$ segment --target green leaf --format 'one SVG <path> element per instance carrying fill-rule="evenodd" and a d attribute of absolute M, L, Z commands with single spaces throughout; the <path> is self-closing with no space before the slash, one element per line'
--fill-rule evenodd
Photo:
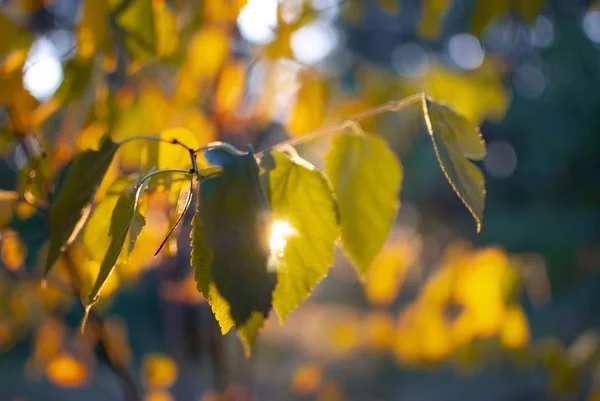
<path fill-rule="evenodd" d="M 399 206 L 398 197 L 402 181 L 402 168 L 399 161 L 389 148 L 385 140 L 378 135 L 353 132 L 338 134 L 332 138 L 331 150 L 327 154 L 325 160 L 326 173 L 332 184 L 338 203 L 341 222 L 341 234 L 344 248 L 356 266 L 361 276 L 365 276 L 371 263 L 381 250 L 387 239 Z"/>
<path fill-rule="evenodd" d="M 280 152 L 274 151 L 265 155 L 261 164 L 268 172 L 268 183 L 270 201 L 274 220 L 271 246 L 279 249 L 272 249 L 272 259 L 277 269 L 278 280 L 273 296 L 273 305 L 282 322 L 306 298 L 317 283 L 324 278 L 333 262 L 334 244 L 339 235 L 336 205 L 332 190 L 326 178 L 310 164 L 297 156 L 292 157 Z"/>
<path fill-rule="evenodd" d="M 432 140 L 438 161 L 446 177 L 454 190 L 473 216 L 477 225 L 477 233 L 481 228 L 485 198 L 485 181 L 481 170 L 469 160 L 482 160 L 486 154 L 485 143 L 482 138 L 478 127 L 446 106 L 434 102 L 423 96 L 423 109 L 426 125 Z"/>
<path fill-rule="evenodd" d="M 108 236 L 103 239 L 109 238 L 106 250 L 103 256 L 98 276 L 93 287 L 88 296 L 88 305 L 93 305 L 98 299 L 100 292 L 106 281 L 114 269 L 114 267 L 122 251 L 133 220 L 138 213 L 135 209 L 135 199 L 138 186 L 135 186 L 132 190 L 124 192 L 115 200 L 108 198 L 102 201 L 109 206 L 114 202 L 114 208 L 111 215 Z M 104 248 L 101 244 L 97 243 L 91 248 Z M 92 216 L 89 223 L 93 222 L 95 216 Z M 106 233 L 103 229 L 101 232 Z"/>
<path fill-rule="evenodd" d="M 48 221 L 50 232 L 50 244 L 45 266 L 45 274 L 47 274 L 58 258 L 63 250 L 78 234 L 89 213 L 90 203 L 110 164 L 119 145 L 106 137 L 99 151 L 88 150 L 80 154 L 74 159 L 65 179 L 64 184 L 50 210 Z"/>
<path fill-rule="evenodd" d="M 193 220 L 191 264 L 196 268 L 195 274 L 198 288 L 208 301 L 224 333 L 235 325 L 248 354 L 251 349 L 258 331 L 271 308 L 272 295 L 276 279 L 275 275 L 267 271 L 267 263 L 270 255 L 269 238 L 271 215 L 268 202 L 259 178 L 259 167 L 252 152 L 235 156 L 226 162 L 220 175 L 202 181 L 199 190 L 199 201 L 197 210 Z"/>

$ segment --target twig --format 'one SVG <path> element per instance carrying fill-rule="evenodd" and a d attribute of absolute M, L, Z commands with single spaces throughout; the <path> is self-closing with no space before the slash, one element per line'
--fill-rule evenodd
<path fill-rule="evenodd" d="M 257 157 L 262 157 L 265 152 L 270 150 L 279 149 L 300 144 L 317 138 L 321 136 L 328 135 L 346 128 L 356 126 L 358 121 L 381 114 L 385 112 L 395 112 L 408 105 L 415 103 L 423 98 L 424 94 L 416 94 L 398 101 L 392 101 L 365 111 L 352 116 L 311 132 L 305 135 L 282 142 L 267 149 L 257 153 Z"/>

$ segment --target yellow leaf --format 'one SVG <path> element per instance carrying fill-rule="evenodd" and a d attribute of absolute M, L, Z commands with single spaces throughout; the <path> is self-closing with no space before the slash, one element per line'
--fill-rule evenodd
<path fill-rule="evenodd" d="M 107 24 L 108 18 L 108 9 L 109 1 L 88 0 L 84 0 L 83 7 L 83 16 L 77 30 L 78 44 L 78 54 L 83 58 L 88 58 L 92 56 L 96 49 L 103 46 L 108 37 L 108 28 Z"/>
<path fill-rule="evenodd" d="M 236 120 L 235 115 L 241 105 L 245 91 L 246 71 L 245 65 L 240 61 L 226 63 L 222 69 L 219 77 L 215 95 L 214 105 L 216 113 L 222 120 L 227 121 Z"/>
<path fill-rule="evenodd" d="M 358 348 L 360 342 L 358 325 L 356 321 L 348 319 L 349 320 L 340 320 L 334 324 L 333 330 L 331 336 L 332 347 L 334 351 L 345 354 L 350 353 Z"/>
<path fill-rule="evenodd" d="M 17 203 L 19 196 L 17 192 L 12 191 L 0 190 L 0 228 L 6 226 L 11 222 Z"/>
<path fill-rule="evenodd" d="M 248 0 L 229 0 L 227 1 L 207 1 L 202 3 L 203 5 L 204 16 L 208 21 L 215 22 L 235 22 L 240 12 L 247 4 Z"/>
<path fill-rule="evenodd" d="M 22 269 L 27 253 L 27 249 L 25 243 L 21 240 L 16 232 L 10 229 L 6 229 L 0 232 L 0 250 L 1 262 L 9 271 L 16 271 Z"/>
<path fill-rule="evenodd" d="M 178 376 L 178 367 L 174 360 L 169 355 L 158 353 L 145 354 L 142 360 L 142 376 L 145 386 L 149 388 L 156 388 L 165 389 L 173 386 Z"/>
<path fill-rule="evenodd" d="M 434 39 L 438 37 L 443 27 L 445 16 L 450 7 L 452 0 L 425 0 L 422 2 L 421 17 L 418 27 L 418 34 L 425 39 Z"/>
<path fill-rule="evenodd" d="M 295 136 L 299 136 L 310 132 L 320 127 L 323 123 L 325 115 L 325 89 L 322 82 L 314 74 L 309 77 L 300 77 L 301 86 L 297 94 L 296 102 L 289 112 L 287 125 L 290 133 Z"/>
<path fill-rule="evenodd" d="M 177 29 L 177 15 L 171 12 L 166 5 L 165 0 L 152 0 L 152 7 L 154 14 L 154 19 L 156 35 L 156 53 L 158 57 L 167 57 L 172 55 L 177 50 L 178 44 L 179 33 Z"/>
<path fill-rule="evenodd" d="M 393 343 L 395 336 L 395 323 L 392 317 L 389 313 L 382 311 L 376 311 L 369 314 L 365 322 L 367 346 L 374 351 L 387 351 Z"/>
<path fill-rule="evenodd" d="M 410 262 L 410 251 L 406 246 L 402 248 L 402 243 L 395 246 L 389 246 L 384 249 L 370 266 L 365 285 L 365 290 L 367 298 L 372 305 L 389 305 L 394 301 L 404 281 L 406 272 Z"/>
<path fill-rule="evenodd" d="M 68 388 L 80 387 L 86 383 L 88 379 L 88 370 L 82 362 L 76 359 L 72 355 L 65 353 L 61 353 L 50 360 L 46 368 L 46 375 L 50 381 L 60 386 Z"/>
<path fill-rule="evenodd" d="M 230 49 L 229 36 L 223 28 L 217 25 L 209 25 L 198 30 L 189 42 L 187 53 L 187 66 L 190 71 L 192 79 L 205 78 L 211 78 L 215 76 L 228 57 Z M 182 85 L 189 85 L 189 82 L 182 82 Z"/>
<path fill-rule="evenodd" d="M 475 3 L 476 5 L 471 18 L 471 30 L 475 36 L 479 36 L 488 25 L 495 19 L 508 13 L 511 2 L 508 0 L 496 0 L 494 1 L 479 1 Z M 514 4 L 519 3 L 519 1 L 515 1 Z M 531 2 L 532 0 L 523 0 Z"/>
<path fill-rule="evenodd" d="M 523 347 L 528 343 L 530 336 L 528 320 L 523 310 L 520 306 L 511 306 L 506 311 L 500 334 L 500 338 L 503 345 L 508 348 L 514 349 Z"/>
<path fill-rule="evenodd" d="M 297 368 L 291 380 L 290 387 L 292 391 L 298 394 L 309 394 L 314 392 L 322 381 L 322 372 L 321 367 L 313 363 L 307 363 Z"/>

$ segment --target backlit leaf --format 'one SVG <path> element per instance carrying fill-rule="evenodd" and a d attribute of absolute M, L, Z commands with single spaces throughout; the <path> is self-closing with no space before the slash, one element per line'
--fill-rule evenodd
<path fill-rule="evenodd" d="M 474 217 L 477 224 L 477 231 L 480 232 L 483 216 L 485 193 L 485 181 L 481 170 L 469 160 L 482 160 L 486 155 L 485 144 L 480 134 L 478 127 L 446 106 L 433 102 L 423 96 L 423 110 L 427 128 L 431 136 L 438 161 L 446 177 L 454 190 Z"/>
<path fill-rule="evenodd" d="M 64 184 L 49 212 L 50 245 L 45 266 L 45 274 L 49 271 L 67 244 L 75 238 L 87 218 L 90 203 L 108 168 L 119 145 L 106 137 L 99 151 L 88 150 L 75 157 L 65 178 Z"/>
<path fill-rule="evenodd" d="M 332 138 L 331 149 L 326 156 L 325 163 L 326 173 L 332 184 L 338 203 L 341 222 L 341 235 L 344 248 L 356 266 L 362 277 L 366 274 L 371 263 L 381 250 L 388 236 L 399 206 L 398 198 L 403 177 L 402 168 L 398 159 L 391 151 L 384 139 L 377 135 L 353 132 L 339 134 Z"/>
<path fill-rule="evenodd" d="M 131 190 L 125 192 L 118 197 L 111 215 L 108 236 L 109 243 L 103 256 L 98 276 L 92 289 L 88 297 L 88 305 L 94 304 L 98 299 L 99 294 L 107 279 L 113 271 L 118 258 L 122 251 L 133 220 L 135 215 L 140 213 L 135 208 L 136 193 L 138 186 L 136 186 Z M 101 246 L 96 243 L 92 248 Z M 127 246 L 133 248 L 131 244 Z"/>
<path fill-rule="evenodd" d="M 339 234 L 334 196 L 327 180 L 307 162 L 297 157 L 292 158 L 283 153 L 275 151 L 264 157 L 271 157 L 275 167 L 268 172 L 269 182 L 269 195 L 274 221 L 271 237 L 271 249 L 273 261 L 277 268 L 278 281 L 273 296 L 273 305 L 281 321 L 305 299 L 313 288 L 327 273 L 333 261 L 333 252 L 334 244 Z"/>
<path fill-rule="evenodd" d="M 198 207 L 193 220 L 191 264 L 195 267 L 198 288 L 208 300 L 224 333 L 235 323 L 248 355 L 254 342 L 256 335 L 271 307 L 272 293 L 275 286 L 275 276 L 267 271 L 267 264 L 269 257 L 269 233 L 271 218 L 268 201 L 259 178 L 259 167 L 252 153 L 237 154 L 224 163 L 222 173 L 201 183 L 199 191 Z"/>

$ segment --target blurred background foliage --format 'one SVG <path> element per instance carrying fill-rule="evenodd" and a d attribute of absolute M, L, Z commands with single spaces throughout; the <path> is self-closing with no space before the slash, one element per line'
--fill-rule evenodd
<path fill-rule="evenodd" d="M 600 3 L 583 0 L 5 0 L 0 2 L 0 333 L 0 386 L 3 400 L 129 399 L 126 376 L 107 362 L 117 359 L 128 369 L 144 400 L 466 400 L 596 400 L 600 395 L 600 314 L 600 135 Z M 251 360 L 244 360 L 236 336 L 221 337 L 210 311 L 196 288 L 189 262 L 189 224 L 185 224 L 160 257 L 151 257 L 173 221 L 185 182 L 158 180 L 142 200 L 147 221 L 128 263 L 120 263 L 103 291 L 101 330 L 81 334 L 77 327 L 83 311 L 70 286 L 68 269 L 74 269 L 86 290 L 100 269 L 93 235 L 84 233 L 71 249 L 72 267 L 63 259 L 42 287 L 40 281 L 47 234 L 44 217 L 22 198 L 27 191 L 44 200 L 72 156 L 85 149 L 95 148 L 104 132 L 117 139 L 142 134 L 173 134 L 192 147 L 216 140 L 262 149 L 288 137 L 301 136 L 328 123 L 423 90 L 480 125 L 489 151 L 482 165 L 487 180 L 487 202 L 482 233 L 476 236 L 471 218 L 445 181 L 426 134 L 416 138 L 403 135 L 421 122 L 413 108 L 365 121 L 364 130 L 383 134 L 403 161 L 405 176 L 400 213 L 389 241 L 361 286 L 343 255 L 337 255 L 334 269 L 305 304 L 292 313 L 284 326 L 270 318 Z M 110 186 L 131 184 L 130 172 L 148 169 L 153 145 L 125 144 L 96 195 L 95 225 L 109 224 L 102 206 L 115 201 Z M 177 147 L 161 146 L 158 167 L 186 168 L 187 158 Z M 315 166 L 322 164 L 323 140 L 298 148 Z"/>

